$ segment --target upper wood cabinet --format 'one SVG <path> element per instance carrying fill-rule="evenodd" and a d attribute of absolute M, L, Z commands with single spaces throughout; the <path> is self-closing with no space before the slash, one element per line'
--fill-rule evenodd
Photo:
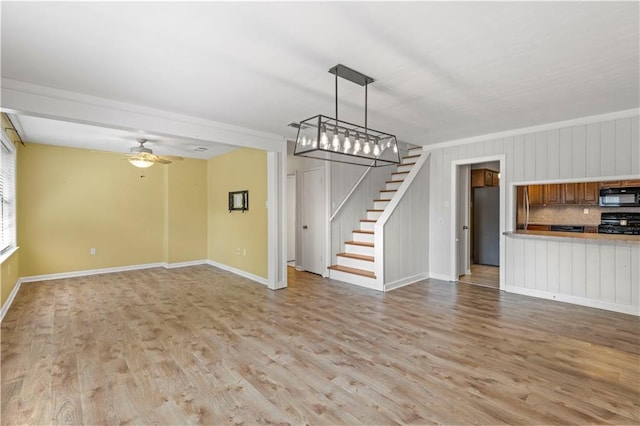
<path fill-rule="evenodd" d="M 529 201 L 530 205 L 560 205 L 564 204 L 587 205 L 597 205 L 599 198 L 599 190 L 600 186 L 598 182 L 585 182 L 581 183 L 552 184 L 540 185 L 528 185 Z"/>
<path fill-rule="evenodd" d="M 541 205 L 544 203 L 543 192 L 543 185 L 529 185 L 527 188 L 529 203 L 531 205 Z"/>
<path fill-rule="evenodd" d="M 486 169 L 477 169 L 471 171 L 471 184 L 472 188 L 481 187 L 499 186 L 498 177 L 498 173 L 492 170 Z"/>
<path fill-rule="evenodd" d="M 602 188 L 617 187 L 640 187 L 640 180 L 623 180 L 619 181 L 608 181 L 600 182 L 600 187 Z"/>
<path fill-rule="evenodd" d="M 544 186 L 543 190 L 544 196 L 544 204 L 562 204 L 563 202 L 562 193 L 561 188 L 562 190 L 562 184 L 548 184 Z"/>

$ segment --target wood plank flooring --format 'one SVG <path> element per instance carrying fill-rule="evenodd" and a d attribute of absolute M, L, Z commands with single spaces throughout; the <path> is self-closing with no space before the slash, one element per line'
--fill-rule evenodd
<path fill-rule="evenodd" d="M 466 274 L 459 277 L 458 281 L 461 282 L 495 288 L 499 288 L 499 267 L 486 265 L 472 264 L 471 267 L 471 274 Z"/>
<path fill-rule="evenodd" d="M 154 269 L 24 284 L 1 326 L 1 421 L 3 425 L 26 424 L 262 424 L 271 423 L 316 424 L 640 424 L 640 320 L 636 317 L 505 293 L 483 287 L 429 280 L 382 294 L 290 270 L 289 288 L 274 292 L 245 279 L 206 265 L 168 270 Z"/>

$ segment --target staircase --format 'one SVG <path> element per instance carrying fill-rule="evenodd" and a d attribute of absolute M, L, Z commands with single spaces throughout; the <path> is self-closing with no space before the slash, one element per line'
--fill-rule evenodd
<path fill-rule="evenodd" d="M 369 288 L 378 288 L 375 272 L 374 244 L 375 236 L 374 231 L 376 222 L 392 200 L 400 186 L 406 178 L 422 152 L 422 147 L 409 150 L 408 156 L 404 157 L 395 172 L 391 173 L 390 180 L 386 181 L 385 188 L 380 190 L 379 197 L 373 200 L 373 205 L 371 209 L 366 210 L 366 217 L 360 220 L 360 228 L 352 231 L 352 240 L 344 243 L 344 252 L 336 253 L 337 264 L 329 267 L 329 278 Z"/>

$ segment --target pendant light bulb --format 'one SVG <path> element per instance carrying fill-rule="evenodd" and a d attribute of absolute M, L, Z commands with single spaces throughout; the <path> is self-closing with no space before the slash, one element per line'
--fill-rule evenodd
<path fill-rule="evenodd" d="M 371 151 L 369 141 L 365 141 L 364 147 L 363 150 L 364 154 L 369 155 Z"/>
<path fill-rule="evenodd" d="M 354 145 L 354 154 L 357 154 L 361 149 L 360 137 L 358 132 L 356 132 L 356 137 Z"/>
<path fill-rule="evenodd" d="M 317 140 L 318 139 L 314 138 L 311 144 L 314 149 L 317 148 L 318 144 Z"/>
<path fill-rule="evenodd" d="M 337 126 L 334 130 L 332 144 L 334 151 L 338 151 L 340 148 L 339 134 L 338 131 Z"/>
<path fill-rule="evenodd" d="M 396 153 L 398 152 L 398 149 L 397 144 L 394 144 L 393 148 L 393 152 Z"/>
<path fill-rule="evenodd" d="M 326 131 L 326 125 L 322 125 L 321 130 L 320 148 L 326 149 L 327 148 L 329 143 L 328 141 L 328 137 Z"/>
<path fill-rule="evenodd" d="M 347 153 L 351 148 L 351 142 L 349 137 L 349 133 L 348 129 L 345 133 L 345 137 L 343 147 L 345 153 Z"/>
<path fill-rule="evenodd" d="M 303 135 L 300 143 L 302 147 L 307 145 L 307 141 L 306 136 Z"/>
<path fill-rule="evenodd" d="M 375 143 L 373 151 L 374 156 L 379 156 L 381 151 L 378 143 Z"/>

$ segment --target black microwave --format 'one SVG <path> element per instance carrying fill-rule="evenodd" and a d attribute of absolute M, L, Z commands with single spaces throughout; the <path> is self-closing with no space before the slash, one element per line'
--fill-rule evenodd
<path fill-rule="evenodd" d="M 614 188 L 601 188 L 600 190 L 599 205 L 605 207 L 640 207 L 640 187 L 616 187 Z"/>

